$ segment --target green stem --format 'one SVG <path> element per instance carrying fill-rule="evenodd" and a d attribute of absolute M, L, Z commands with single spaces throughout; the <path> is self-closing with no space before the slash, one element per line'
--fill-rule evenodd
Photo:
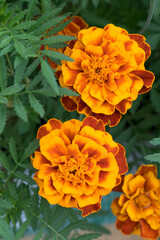
<path fill-rule="evenodd" d="M 156 3 L 157 0 L 150 0 L 150 6 L 148 16 L 145 24 L 139 33 L 142 34 L 145 32 L 149 25 L 153 16 L 154 11 Z"/>

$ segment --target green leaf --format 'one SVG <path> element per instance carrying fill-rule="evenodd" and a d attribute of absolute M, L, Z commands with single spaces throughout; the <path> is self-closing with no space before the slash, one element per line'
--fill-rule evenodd
<path fill-rule="evenodd" d="M 38 73 L 39 74 L 35 76 L 33 80 L 29 83 L 28 88 L 31 89 L 39 83 L 41 82 L 44 77 L 41 71 Z"/>
<path fill-rule="evenodd" d="M 86 220 L 79 220 L 79 221 L 72 223 L 65 228 L 61 231 L 60 230 L 60 234 L 64 235 L 72 230 L 77 228 L 81 228 L 82 225 L 83 227 L 86 223 Z"/>
<path fill-rule="evenodd" d="M 76 37 L 65 35 L 57 35 L 55 36 L 54 36 L 47 38 L 41 40 L 40 43 L 43 45 L 44 44 L 57 43 L 69 41 L 76 39 L 78 39 Z"/>
<path fill-rule="evenodd" d="M 90 240 L 99 238 L 101 235 L 102 234 L 96 233 L 86 233 L 76 238 L 73 239 L 75 240 Z"/>
<path fill-rule="evenodd" d="M 99 2 L 99 0 L 92 0 L 93 5 L 96 7 L 98 6 Z"/>
<path fill-rule="evenodd" d="M 16 84 L 14 85 L 13 85 L 4 89 L 4 91 L 3 89 L 1 93 L 0 91 L 0 95 L 9 96 L 7 95 L 12 95 L 21 91 L 25 86 L 25 85 L 20 84 Z"/>
<path fill-rule="evenodd" d="M 63 21 L 68 17 L 69 13 L 68 13 L 64 15 L 59 17 L 55 17 L 46 22 L 42 22 L 44 23 L 40 25 L 39 26 L 35 32 L 37 35 L 45 33 L 46 31 L 58 24 Z M 37 20 L 37 23 L 41 20 L 40 18 L 38 22 Z"/>
<path fill-rule="evenodd" d="M 127 144 L 126 147 L 126 153 L 127 157 L 128 157 L 135 145 L 137 141 L 137 136 L 135 136 L 137 135 L 133 136 Z"/>
<path fill-rule="evenodd" d="M 23 181 L 27 182 L 32 185 L 35 185 L 35 182 L 32 178 L 25 174 L 21 172 L 15 172 L 14 174 L 17 178 L 22 180 Z"/>
<path fill-rule="evenodd" d="M 34 240 L 39 240 L 43 237 L 42 236 L 45 226 L 42 226 L 41 228 L 36 234 L 33 239 Z"/>
<path fill-rule="evenodd" d="M 88 230 L 94 232 L 92 231 L 105 234 L 110 234 L 110 231 L 104 227 L 100 225 L 92 223 L 87 222 L 83 225 L 81 226 L 83 227 L 79 227 L 84 230 Z"/>
<path fill-rule="evenodd" d="M 72 61 L 73 63 L 74 60 L 66 55 L 63 54 L 59 52 L 57 52 L 53 50 L 42 50 L 39 52 L 49 57 L 61 60 L 70 61 Z"/>
<path fill-rule="evenodd" d="M 152 138 L 154 139 L 149 142 L 153 145 L 160 145 L 160 137 L 158 138 Z"/>
<path fill-rule="evenodd" d="M 22 10 L 24 11 L 20 11 L 20 13 L 16 14 L 17 15 L 13 18 L 12 19 L 10 22 L 9 26 L 12 26 L 16 24 L 22 20 L 25 16 L 28 10 Z"/>
<path fill-rule="evenodd" d="M 33 61 L 27 68 L 24 74 L 24 77 L 26 77 L 30 76 L 33 71 L 37 68 L 40 63 L 40 59 L 38 58 L 34 60 Z"/>
<path fill-rule="evenodd" d="M 5 153 L 0 150 L 0 161 L 3 167 L 10 172 L 10 168 L 8 160 L 5 154 L 3 154 Z"/>
<path fill-rule="evenodd" d="M 0 103 L 6 104 L 8 101 L 8 99 L 7 98 L 0 95 Z"/>
<path fill-rule="evenodd" d="M 33 0 L 28 2 L 29 4 L 28 11 L 26 15 L 26 18 L 24 19 L 28 20 L 31 19 L 32 15 L 33 16 L 35 8 L 36 8 L 37 0 Z"/>
<path fill-rule="evenodd" d="M 6 177 L 6 176 L 3 171 L 0 170 L 0 178 L 4 179 L 5 181 Z"/>
<path fill-rule="evenodd" d="M 35 24 L 35 22 L 31 20 L 23 22 L 22 22 L 13 29 L 15 30 L 19 30 L 26 29 L 27 30 L 28 29 Z M 34 1 L 33 0 L 33 2 L 34 2 Z"/>
<path fill-rule="evenodd" d="M 21 100 L 16 96 L 15 95 L 14 102 L 14 107 L 17 114 L 24 122 L 28 122 L 28 119 L 27 112 Z"/>
<path fill-rule="evenodd" d="M 6 123 L 7 117 L 7 109 L 5 105 L 0 105 L 0 135 L 3 131 Z"/>
<path fill-rule="evenodd" d="M 25 70 L 27 65 L 27 61 L 25 60 L 21 61 L 21 62 L 17 67 L 15 71 L 14 82 L 14 84 L 18 84 L 22 81 L 24 73 Z"/>
<path fill-rule="evenodd" d="M 18 39 L 14 39 L 14 46 L 16 50 L 20 55 L 22 58 L 25 58 L 25 46 L 21 43 L 23 42 L 16 40 Z"/>
<path fill-rule="evenodd" d="M 12 157 L 15 163 L 18 163 L 18 159 L 16 145 L 13 137 L 10 137 L 9 142 L 9 149 Z"/>
<path fill-rule="evenodd" d="M 59 25 L 54 27 L 54 28 L 50 30 L 46 33 L 47 37 L 49 35 L 53 35 L 64 29 L 69 23 L 73 21 L 73 19 L 69 19 L 71 20 L 68 20 L 59 24 Z"/>
<path fill-rule="evenodd" d="M 1 49 L 0 53 L 0 57 L 12 51 L 13 47 L 13 43 L 8 44 L 7 46 L 2 49 Z"/>
<path fill-rule="evenodd" d="M 39 140 L 37 139 L 35 140 L 29 144 L 29 145 L 26 149 L 23 156 L 22 155 L 22 160 L 20 161 L 22 161 L 31 156 L 34 152 L 35 151 L 36 151 L 39 146 Z"/>
<path fill-rule="evenodd" d="M 79 96 L 79 94 L 78 93 L 66 88 L 59 87 L 59 92 L 60 94 L 58 95 L 62 96 L 64 95 L 69 96 Z"/>
<path fill-rule="evenodd" d="M 9 227 L 8 223 L 1 218 L 0 219 L 0 234 L 3 238 L 5 240 L 15 240 L 15 238 L 10 226 Z"/>
<path fill-rule="evenodd" d="M 54 73 L 50 66 L 47 62 L 42 59 L 41 60 L 41 64 L 42 72 L 44 76 L 57 95 L 59 95 L 59 90 L 58 85 L 56 81 L 56 76 L 55 78 Z"/>
<path fill-rule="evenodd" d="M 156 162 L 160 163 L 160 153 L 153 153 L 155 154 L 145 156 L 145 159 L 151 161 L 152 162 Z"/>
<path fill-rule="evenodd" d="M 1 55 L 0 60 L 0 87 L 2 91 L 7 85 L 7 72 L 6 65 L 6 61 L 3 55 L 2 57 Z"/>
<path fill-rule="evenodd" d="M 30 104 L 36 113 L 37 112 L 40 116 L 42 119 L 45 113 L 44 109 L 42 105 L 40 103 L 35 97 L 33 94 L 29 93 L 28 95 Z"/>
<path fill-rule="evenodd" d="M 29 226 L 30 225 L 31 217 L 30 217 L 23 223 L 22 224 L 20 228 L 17 232 L 15 236 L 15 238 L 16 240 L 20 240 L 21 238 L 21 236 L 22 238 L 26 230 Z"/>
<path fill-rule="evenodd" d="M 41 0 L 42 8 L 45 13 L 48 12 L 50 12 L 50 9 L 52 9 L 51 0 Z"/>
<path fill-rule="evenodd" d="M 1 41 L 0 46 L 0 48 L 4 48 L 6 46 L 12 41 L 13 37 L 11 36 L 6 36 L 8 37 L 4 37 Z"/>
<path fill-rule="evenodd" d="M 0 208 L 6 209 L 10 209 L 14 208 L 14 205 L 8 200 L 4 199 L 0 199 Z"/>

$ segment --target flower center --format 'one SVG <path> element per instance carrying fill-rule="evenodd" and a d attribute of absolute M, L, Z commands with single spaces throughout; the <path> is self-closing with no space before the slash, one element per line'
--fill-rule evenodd
<path fill-rule="evenodd" d="M 59 177 L 63 178 L 65 181 L 69 181 L 72 182 L 73 186 L 74 186 L 82 182 L 84 178 L 85 170 L 89 169 L 85 161 L 83 164 L 81 163 L 77 160 L 71 157 L 70 156 L 66 162 L 65 160 L 65 163 L 59 165 L 58 176 Z"/>
<path fill-rule="evenodd" d="M 139 196 L 135 198 L 135 202 L 138 207 L 141 208 L 149 208 L 151 204 L 151 202 L 149 198 L 144 194 L 140 194 Z"/>
<path fill-rule="evenodd" d="M 89 80 L 93 82 L 93 83 L 97 83 L 101 86 L 103 86 L 106 81 L 107 81 L 109 77 L 110 76 L 108 75 L 112 73 L 112 69 L 111 71 L 110 67 L 114 60 L 115 62 L 115 58 L 108 59 L 108 57 L 107 56 L 103 57 L 98 57 L 92 56 L 92 60 L 89 65 L 84 71 Z"/>

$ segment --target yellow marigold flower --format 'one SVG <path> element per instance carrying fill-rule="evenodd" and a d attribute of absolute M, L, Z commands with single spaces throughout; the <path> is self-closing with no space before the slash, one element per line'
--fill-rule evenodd
<path fill-rule="evenodd" d="M 62 61 L 62 64 L 57 71 L 57 77 L 62 87 L 65 87 L 77 92 L 81 96 L 65 96 L 61 98 L 61 101 L 66 110 L 71 111 L 77 110 L 78 112 L 86 115 L 87 116 L 91 115 L 99 119 L 103 120 L 104 124 L 109 124 L 111 127 L 117 125 L 121 118 L 121 114 L 125 114 L 139 94 L 148 92 L 151 88 L 154 79 L 154 75 L 152 72 L 145 70 L 144 63 L 151 53 L 150 46 L 144 41 L 146 40 L 144 36 L 137 34 L 130 34 L 125 30 L 112 24 L 108 24 L 104 28 L 90 27 L 91 28 L 81 30 L 78 35 L 78 39 L 73 48 L 66 48 L 64 53 L 74 59 L 74 62 Z"/>
<path fill-rule="evenodd" d="M 74 20 L 68 24 L 64 29 L 60 31 L 56 34 L 54 35 L 67 35 L 75 37 L 77 37 L 80 30 L 88 27 L 88 24 L 79 16 L 76 16 L 72 17 L 70 18 L 72 19 Z M 41 50 L 52 50 L 57 51 L 61 53 L 64 53 L 65 48 L 57 49 L 53 49 L 48 47 L 48 45 L 42 45 L 40 49 Z M 47 57 L 48 60 L 52 68 L 55 69 L 57 66 L 57 64 Z M 67 42 L 69 47 L 72 48 L 76 40 L 72 40 L 72 41 Z M 69 17 L 65 19 L 64 22 L 70 19 Z M 52 36 L 48 36 L 46 37 L 50 37 Z M 53 29 L 52 27 L 50 30 Z"/>
<path fill-rule="evenodd" d="M 31 156 L 33 167 L 38 170 L 34 175 L 34 179 L 40 188 L 39 195 L 47 199 L 50 204 L 58 204 L 64 207 L 74 207 L 82 210 L 82 216 L 86 216 L 93 212 L 98 211 L 101 207 L 100 203 L 102 196 L 110 193 L 113 188 L 121 182 L 121 175 L 127 172 L 128 168 L 125 156 L 125 150 L 123 146 L 113 141 L 111 135 L 105 131 L 105 128 L 102 120 L 98 120 L 93 117 L 87 117 L 82 122 L 78 120 L 74 119 L 62 123 L 58 120 L 54 119 L 50 119 L 46 124 L 40 127 L 37 134 L 37 138 L 40 139 L 40 148 L 34 153 L 34 157 Z"/>
<path fill-rule="evenodd" d="M 117 217 L 116 225 L 118 229 L 119 229 L 125 234 L 137 234 L 146 239 L 157 239 L 160 235 L 160 181 L 157 177 L 157 169 L 155 165 L 142 165 L 135 174 L 129 174 L 124 177 L 124 182 L 122 186 L 122 190 L 124 194 L 117 198 L 113 200 L 111 207 L 113 212 Z"/>

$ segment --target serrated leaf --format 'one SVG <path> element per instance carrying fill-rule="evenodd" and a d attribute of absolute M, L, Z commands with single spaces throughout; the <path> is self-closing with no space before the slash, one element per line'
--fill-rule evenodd
<path fill-rule="evenodd" d="M 9 149 L 12 157 L 15 163 L 18 163 L 18 159 L 16 145 L 14 140 L 13 137 L 10 137 L 9 142 Z"/>
<path fill-rule="evenodd" d="M 158 138 L 152 138 L 154 139 L 149 142 L 153 145 L 160 145 L 160 137 Z"/>
<path fill-rule="evenodd" d="M 152 162 L 156 162 L 160 163 L 160 153 L 153 153 L 155 154 L 145 156 L 145 159 L 151 161 Z"/>
<path fill-rule="evenodd" d="M 6 104 L 8 101 L 8 99 L 7 98 L 0 95 L 0 103 Z"/>
<path fill-rule="evenodd" d="M 57 59 L 62 60 L 69 61 L 73 61 L 71 62 L 76 61 L 66 55 L 63 54 L 59 52 L 57 52 L 53 50 L 41 50 L 40 53 L 44 54 L 46 56 Z"/>
<path fill-rule="evenodd" d="M 50 66 L 47 62 L 42 59 L 41 60 L 41 64 L 42 72 L 44 76 L 57 95 L 59 94 L 59 90 L 58 85 L 56 81 L 56 76 L 55 78 L 54 73 Z"/>
<path fill-rule="evenodd" d="M 25 34 L 20 34 L 16 36 L 17 38 L 25 40 L 30 40 L 37 43 L 37 40 L 38 42 L 40 38 L 38 35 L 38 37 L 31 34 L 27 34 L 23 33 Z"/>
<path fill-rule="evenodd" d="M 22 224 L 20 228 L 17 232 L 15 236 L 15 238 L 16 240 L 20 240 L 22 236 L 23 236 L 26 230 L 29 226 L 30 225 L 31 217 L 30 217 L 23 223 Z"/>
<path fill-rule="evenodd" d="M 2 57 L 1 55 L 0 60 L 0 87 L 2 91 L 7 85 L 7 72 L 6 65 L 6 61 L 3 55 Z"/>
<path fill-rule="evenodd" d="M 7 157 L 5 156 L 7 155 L 3 154 L 5 153 L 0 150 L 0 161 L 2 165 L 6 170 L 10 171 L 10 168 Z"/>
<path fill-rule="evenodd" d="M 86 224 L 84 225 L 82 225 L 81 229 L 86 230 L 93 231 L 91 232 L 95 231 L 99 233 L 110 234 L 110 231 L 104 227 L 100 225 L 92 223 L 86 222 Z"/>
<path fill-rule="evenodd" d="M 59 32 L 65 28 L 69 23 L 73 21 L 73 19 L 69 19 L 71 20 L 68 20 L 59 24 L 59 25 L 54 27 L 54 28 L 49 30 L 46 34 L 48 36 L 49 35 L 53 35 Z"/>
<path fill-rule="evenodd" d="M 12 95 L 21 91 L 25 86 L 26 85 L 20 84 L 16 84 L 14 85 L 13 85 L 9 87 L 6 88 L 0 92 L 0 95 L 9 96 L 7 95 Z"/>
<path fill-rule="evenodd" d="M 99 238 L 101 235 L 102 234 L 96 233 L 86 233 L 76 238 L 73 239 L 75 240 L 90 240 Z"/>
<path fill-rule="evenodd" d="M 9 209 L 14 208 L 14 205 L 8 200 L 4 199 L 0 199 L 0 208 Z"/>
<path fill-rule="evenodd" d="M 14 84 L 18 84 L 22 81 L 24 73 L 25 70 L 27 65 L 27 61 L 25 60 L 21 61 L 21 62 L 17 67 L 15 71 L 14 82 Z"/>
<path fill-rule="evenodd" d="M 27 15 L 26 13 L 26 18 L 24 19 L 29 20 L 33 15 L 34 11 L 36 7 L 37 0 L 31 0 L 33 1 L 29 1 L 29 5 Z"/>
<path fill-rule="evenodd" d="M 8 223 L 1 218 L 0 219 L 0 234 L 3 238 L 5 240 L 15 240 L 15 238 L 10 226 L 9 227 Z"/>
<path fill-rule="evenodd" d="M 15 95 L 14 102 L 14 107 L 17 114 L 24 122 L 28 122 L 28 119 L 27 112 L 21 100 L 16 96 Z"/>
<path fill-rule="evenodd" d="M 19 14 L 18 12 L 14 18 L 13 17 L 9 24 L 9 26 L 12 26 L 19 22 L 23 19 L 26 14 L 28 10 L 25 10 L 21 11 Z"/>
<path fill-rule="evenodd" d="M 38 73 L 39 74 L 35 76 L 33 80 L 29 83 L 28 88 L 30 89 L 37 85 L 37 84 L 41 82 L 44 77 L 41 71 Z M 35 90 L 34 89 L 34 91 L 35 91 Z"/>
<path fill-rule="evenodd" d="M 159 125 L 160 119 L 160 117 L 158 116 L 150 116 L 146 119 L 145 119 L 138 124 L 137 127 L 140 129 L 146 129 L 151 127 L 154 126 L 155 127 L 158 123 Z"/>
<path fill-rule="evenodd" d="M 7 117 L 7 110 L 6 105 L 0 105 L 0 135 L 3 131 L 6 123 Z"/>
<path fill-rule="evenodd" d="M 35 32 L 35 33 L 39 35 L 40 34 L 44 33 L 49 29 L 60 23 L 66 19 L 68 17 L 69 13 L 68 13 L 64 15 L 59 17 L 55 17 L 46 22 L 42 23 L 44 24 L 39 25 L 40 27 L 39 26 Z M 38 23 L 40 21 L 39 19 Z"/>
<path fill-rule="evenodd" d="M 25 46 L 21 43 L 23 42 L 16 40 L 18 39 L 14 39 L 14 46 L 16 50 L 18 53 L 18 55 L 19 53 L 21 57 L 24 58 L 25 58 Z"/>
<path fill-rule="evenodd" d="M 42 0 L 41 3 L 42 3 L 42 7 L 44 12 L 50 12 L 50 9 L 52 9 L 51 0 Z"/>
<path fill-rule="evenodd" d="M 42 41 L 39 42 L 43 45 L 44 44 L 57 43 L 69 41 L 76 39 L 78 39 L 76 37 L 65 35 L 58 35 L 50 37 L 40 40 Z"/>
<path fill-rule="evenodd" d="M 13 43 L 8 44 L 7 46 L 0 50 L 0 57 L 8 53 L 9 52 L 11 52 L 13 48 Z"/>
<path fill-rule="evenodd" d="M 33 94 L 29 93 L 28 95 L 30 104 L 36 113 L 37 112 L 40 116 L 42 119 L 45 113 L 44 109 L 42 105 L 40 103 L 35 97 Z"/>
<path fill-rule="evenodd" d="M 79 94 L 78 93 L 66 88 L 59 87 L 59 95 L 62 96 L 64 95 L 69 96 L 79 96 Z"/>
<path fill-rule="evenodd" d="M 40 59 L 38 58 L 34 60 L 27 68 L 24 74 L 24 78 L 25 77 L 31 76 L 29 75 L 37 68 L 40 63 Z"/>
<path fill-rule="evenodd" d="M 21 172 L 14 172 L 14 174 L 17 178 L 22 180 L 23 181 L 27 182 L 32 185 L 35 185 L 35 183 L 32 178 L 25 174 Z"/>
<path fill-rule="evenodd" d="M 39 140 L 37 139 L 35 140 L 29 144 L 29 145 L 26 149 L 23 156 L 22 155 L 22 160 L 20 161 L 22 161 L 29 157 L 33 154 L 36 149 L 37 151 L 37 149 L 39 146 Z"/>
<path fill-rule="evenodd" d="M 16 30 L 28 29 L 35 24 L 35 22 L 31 20 L 23 22 L 22 22 L 13 29 Z M 34 1 L 33 0 L 33 2 L 34 2 Z"/>
<path fill-rule="evenodd" d="M 0 46 L 0 48 L 4 48 L 6 46 L 12 41 L 13 37 L 11 36 L 6 36 L 8 37 L 4 37 L 1 41 Z"/>
<path fill-rule="evenodd" d="M 43 95 L 55 97 L 59 95 L 57 94 L 56 94 L 54 90 L 52 88 L 46 87 L 48 88 L 43 88 L 34 90 L 34 93 L 43 94 Z"/>

